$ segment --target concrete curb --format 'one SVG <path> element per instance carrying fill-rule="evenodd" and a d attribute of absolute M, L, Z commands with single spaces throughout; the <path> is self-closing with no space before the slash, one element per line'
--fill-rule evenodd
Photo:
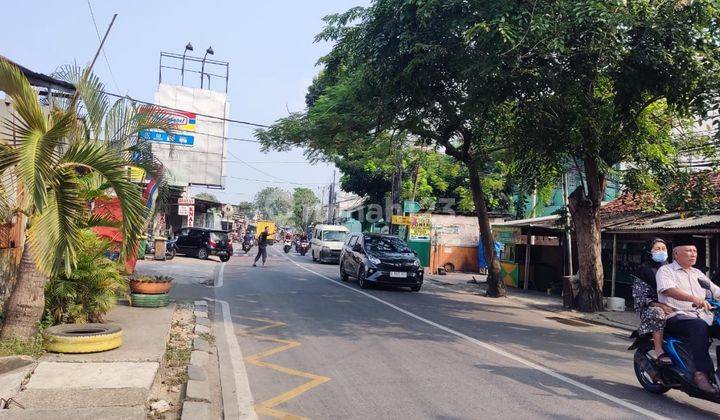
<path fill-rule="evenodd" d="M 205 300 L 194 301 L 194 314 L 196 318 L 196 324 L 194 332 L 196 336 L 193 340 L 193 347 L 188 373 L 189 379 L 186 389 L 186 399 L 183 403 L 182 414 L 181 419 L 209 419 L 210 407 L 210 392 L 209 385 L 207 381 L 208 376 L 207 367 L 211 345 L 204 339 L 197 336 L 200 332 L 211 333 L 210 328 L 204 327 L 199 330 L 200 322 L 206 325 L 210 324 L 208 317 L 208 306 Z"/>

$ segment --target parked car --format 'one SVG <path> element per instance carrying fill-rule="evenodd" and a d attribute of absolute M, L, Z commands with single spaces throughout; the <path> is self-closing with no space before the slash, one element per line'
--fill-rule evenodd
<path fill-rule="evenodd" d="M 312 237 L 310 250 L 313 261 L 326 262 L 333 262 L 337 263 L 339 261 L 342 248 L 349 230 L 345 226 L 337 225 L 332 225 L 318 224 L 315 227 Z"/>
<path fill-rule="evenodd" d="M 376 284 L 409 287 L 413 292 L 421 289 L 424 277 L 423 268 L 414 252 L 407 245 L 404 241 L 395 236 L 381 234 L 353 233 L 348 236 L 341 253 L 339 266 L 340 276 L 343 281 L 348 281 L 350 276 L 356 278 L 359 286 L 366 289 L 371 285 Z"/>
<path fill-rule="evenodd" d="M 177 253 L 189 256 L 194 256 L 200 259 L 206 259 L 211 255 L 216 255 L 224 262 L 228 261 L 233 253 L 233 249 L 232 244 L 226 231 L 213 230 L 201 228 L 183 228 L 178 233 L 176 245 L 177 247 Z"/>

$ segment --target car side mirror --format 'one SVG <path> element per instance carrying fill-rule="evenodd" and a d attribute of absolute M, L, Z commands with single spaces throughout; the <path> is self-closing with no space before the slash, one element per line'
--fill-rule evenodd
<path fill-rule="evenodd" d="M 412 250 L 412 252 L 416 257 L 418 254 L 416 250 Z"/>
<path fill-rule="evenodd" d="M 362 246 L 359 244 L 355 244 L 352 248 L 354 252 L 363 252 Z"/>

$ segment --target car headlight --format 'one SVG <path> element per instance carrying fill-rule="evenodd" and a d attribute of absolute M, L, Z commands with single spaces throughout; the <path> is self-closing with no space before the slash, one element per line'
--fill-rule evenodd
<path fill-rule="evenodd" d="M 418 268 L 420 264 L 418 259 L 414 260 L 412 265 L 417 268 L 417 266 Z"/>
<path fill-rule="evenodd" d="M 369 256 L 368 259 L 371 263 L 377 265 L 381 263 L 381 260 L 373 256 Z"/>

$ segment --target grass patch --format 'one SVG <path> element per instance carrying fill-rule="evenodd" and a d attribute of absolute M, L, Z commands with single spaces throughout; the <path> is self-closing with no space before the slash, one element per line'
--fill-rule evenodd
<path fill-rule="evenodd" d="M 178 347 L 168 347 L 165 354 L 165 359 L 168 366 L 173 367 L 178 367 L 185 366 L 189 363 L 191 355 L 191 348 L 187 347 L 180 348 Z"/>
<path fill-rule="evenodd" d="M 24 341 L 16 338 L 7 340 L 0 341 L 0 356 L 27 355 L 36 358 L 40 357 L 44 353 L 43 340 L 42 335 L 39 334 L 29 341 Z"/>
<path fill-rule="evenodd" d="M 209 333 L 201 333 L 197 335 L 202 338 L 208 342 L 211 346 L 214 346 L 215 344 L 215 336 Z"/>

